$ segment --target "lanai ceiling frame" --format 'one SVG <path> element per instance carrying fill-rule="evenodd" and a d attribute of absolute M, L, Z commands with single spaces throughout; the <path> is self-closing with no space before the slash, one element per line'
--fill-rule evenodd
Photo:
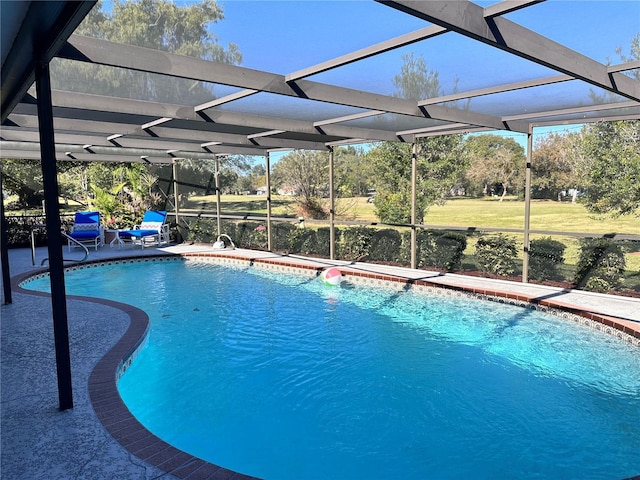
<path fill-rule="evenodd" d="M 290 79 L 286 76 L 218 63 L 137 47 L 125 46 L 86 37 L 79 37 L 74 35 L 58 55 L 62 58 L 80 61 L 88 61 L 97 64 L 161 74 L 225 85 L 263 92 L 367 109 L 382 110 L 386 112 L 412 116 L 434 118 L 451 121 L 460 121 L 466 119 L 471 123 L 497 129 L 511 129 L 498 119 L 468 111 L 462 111 L 440 106 L 419 107 L 414 101 L 300 79 Z M 208 103 L 193 108 L 194 113 L 204 116 L 209 114 Z"/>
<path fill-rule="evenodd" d="M 437 2 L 382 2 L 391 6 L 441 25 L 430 26 L 287 75 L 279 75 L 141 48 L 116 44 L 102 40 L 72 35 L 58 54 L 62 58 L 234 86 L 242 90 L 195 106 L 179 105 L 68 92 L 53 92 L 54 116 L 59 109 L 76 109 L 78 117 L 89 116 L 97 123 L 106 122 L 104 111 L 116 115 L 143 115 L 149 119 L 145 124 L 120 122 L 121 127 L 109 132 L 87 123 L 85 129 L 74 129 L 75 135 L 88 134 L 85 142 L 78 140 L 78 144 L 108 143 L 125 148 L 149 147 L 156 142 L 158 150 L 169 150 L 169 142 L 186 157 L 194 153 L 262 155 L 269 149 L 291 148 L 326 150 L 328 145 L 358 141 L 412 141 L 418 136 L 491 130 L 512 130 L 526 134 L 529 121 L 544 117 L 575 113 L 572 109 L 497 117 L 447 106 L 448 102 L 579 79 L 638 102 L 640 83 L 619 72 L 638 67 L 638 62 L 614 66 L 603 66 L 579 54 L 499 17 L 503 14 L 539 3 L 535 1 L 501 2 L 485 9 L 469 2 Z M 564 73 L 558 75 L 422 100 L 418 102 L 309 81 L 307 77 L 416 42 L 425 40 L 452 31 L 463 34 L 533 60 Z M 252 95 L 268 93 L 351 106 L 365 110 L 355 114 L 311 122 L 234 112 L 220 108 Z M 396 131 L 346 126 L 345 120 L 390 114 L 433 119 L 445 123 Z M 3 139 L 11 141 L 28 141 L 29 135 L 17 131 L 38 129 L 24 117 L 24 102 L 16 109 L 19 113 L 9 117 L 3 128 Z M 498 43 L 524 34 L 525 38 L 515 47 L 506 47 Z M 543 58 L 531 58 L 535 41 L 552 50 L 539 52 Z M 224 131 L 206 132 L 197 122 L 225 126 Z M 587 66 L 558 64 L 568 54 Z M 459 21 L 460 11 L 473 20 L 468 27 Z M 601 111 L 608 107 L 583 106 L 584 111 Z M 305 140 L 290 138 L 295 134 L 307 135 Z M 175 120 L 183 120 L 181 128 L 174 128 Z M 61 136 L 65 130 L 64 121 L 60 121 Z M 96 138 L 95 133 L 106 134 L 103 140 Z M 628 102 L 617 107 L 636 105 Z M 495 25 L 493 34 L 487 25 Z"/>

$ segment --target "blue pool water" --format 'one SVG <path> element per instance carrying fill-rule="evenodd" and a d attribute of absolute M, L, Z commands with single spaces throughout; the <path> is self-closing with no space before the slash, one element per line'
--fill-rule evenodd
<path fill-rule="evenodd" d="M 640 350 L 617 339 L 564 320 L 528 309 L 460 298 L 430 297 L 410 291 L 348 286 L 328 288 L 317 278 L 272 273 L 256 268 L 243 269 L 182 262 L 150 262 L 99 267 L 66 273 L 67 293 L 109 298 L 142 307 L 152 319 L 148 342 L 118 385 L 128 409 L 152 432 L 182 450 L 228 468 L 267 479 L 416 479 L 463 478 L 618 479 L 640 474 Z M 37 280 L 28 286 L 46 290 L 47 280 Z"/>

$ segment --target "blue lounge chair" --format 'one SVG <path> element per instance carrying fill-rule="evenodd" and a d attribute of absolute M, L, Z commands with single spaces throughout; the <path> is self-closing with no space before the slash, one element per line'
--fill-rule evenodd
<path fill-rule="evenodd" d="M 120 240 L 129 240 L 136 244 L 140 244 L 144 250 L 145 244 L 158 246 L 162 245 L 169 244 L 169 226 L 166 222 L 166 211 L 147 211 L 144 215 L 141 223 L 130 230 L 122 230 L 118 232 Z"/>
<path fill-rule="evenodd" d="M 103 228 L 100 222 L 100 214 L 96 211 L 91 211 L 87 212 L 77 212 L 75 215 L 74 224 L 71 228 L 69 236 L 78 242 L 94 246 L 96 251 L 97 251 L 98 246 L 102 246 L 104 242 L 104 233 Z M 76 247 L 79 245 L 68 239 L 68 247 L 71 252 L 72 247 Z"/>

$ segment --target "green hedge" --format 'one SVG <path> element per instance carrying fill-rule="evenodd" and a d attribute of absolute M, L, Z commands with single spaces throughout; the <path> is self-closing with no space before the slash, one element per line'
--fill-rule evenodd
<path fill-rule="evenodd" d="M 410 232 L 390 228 L 380 229 L 361 226 L 336 229 L 336 255 L 338 259 L 353 261 L 362 260 L 406 265 L 410 264 Z M 418 230 L 417 235 L 418 243 L 417 250 L 419 267 L 434 268 L 450 271 L 459 269 L 467 241 L 466 236 L 455 232 Z M 299 228 L 296 224 L 284 222 L 273 222 L 272 227 L 272 250 L 281 252 L 324 257 L 330 257 L 330 230 L 327 226 L 316 229 L 308 228 Z M 225 221 L 222 225 L 222 232 L 231 236 L 237 247 L 261 249 L 267 249 L 266 230 L 262 222 L 239 221 L 241 222 Z M 202 218 L 194 221 L 187 221 L 187 240 L 202 243 L 213 243 L 217 226 L 215 219 Z"/>
<path fill-rule="evenodd" d="M 30 248 L 31 244 L 31 234 L 32 228 L 36 225 L 45 225 L 46 219 L 44 215 L 15 216 L 11 215 L 5 217 L 7 222 L 7 239 L 9 248 Z M 47 246 L 47 233 L 46 228 L 36 228 L 34 237 L 36 246 Z M 68 232 L 73 224 L 73 216 L 62 215 L 61 218 L 61 226 L 63 230 Z"/>
<path fill-rule="evenodd" d="M 580 244 L 580 253 L 574 280 L 577 287 L 593 291 L 604 292 L 619 289 L 623 282 L 626 265 L 624 250 L 620 244 L 606 238 L 595 238 L 591 239 L 581 239 Z"/>
<path fill-rule="evenodd" d="M 496 274 L 502 276 L 509 276 L 516 273 L 516 265 L 517 249 L 515 239 L 500 234 L 495 236 L 481 237 L 476 244 L 476 256 L 481 270 L 490 273 Z"/>
<path fill-rule="evenodd" d="M 453 232 L 439 231 L 426 231 L 421 235 L 420 250 L 420 267 L 433 267 L 448 271 L 453 271 L 460 268 L 461 263 L 464 251 L 467 246 L 467 240 L 465 235 Z"/>
<path fill-rule="evenodd" d="M 564 252 L 566 247 L 563 243 L 553 240 L 549 237 L 546 238 L 530 240 L 529 259 L 529 274 L 530 278 L 541 281 L 560 278 L 558 268 L 564 261 Z"/>
<path fill-rule="evenodd" d="M 403 246 L 402 234 L 396 229 L 387 228 L 387 229 L 374 230 L 371 236 L 369 246 L 369 260 L 381 262 L 391 262 L 402 263 L 400 256 Z"/>
<path fill-rule="evenodd" d="M 357 261 L 369 256 L 372 238 L 374 232 L 371 228 L 365 227 L 349 227 L 351 228 L 339 229 L 339 235 L 337 235 L 337 249 L 336 256 L 344 260 Z"/>

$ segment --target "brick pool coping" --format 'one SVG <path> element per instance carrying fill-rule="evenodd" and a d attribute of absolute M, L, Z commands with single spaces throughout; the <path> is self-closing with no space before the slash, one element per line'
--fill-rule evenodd
<path fill-rule="evenodd" d="M 129 316 L 130 323 L 125 333 L 96 365 L 90 375 L 88 388 L 91 402 L 97 417 L 110 435 L 128 451 L 137 457 L 177 478 L 193 480 L 260 480 L 255 477 L 242 474 L 205 461 L 182 451 L 161 440 L 143 426 L 130 412 L 120 397 L 117 387 L 118 379 L 134 359 L 137 352 L 144 343 L 149 327 L 149 318 L 143 310 L 124 303 L 104 299 L 67 295 L 68 299 L 87 301 L 119 309 Z M 556 310 L 584 319 L 584 324 L 608 334 L 614 335 L 640 347 L 640 324 L 587 310 L 549 298 L 544 298 L 498 289 L 445 285 L 425 279 L 413 279 L 395 275 L 359 271 L 346 265 L 329 265 L 325 262 L 308 259 L 259 258 L 242 255 L 229 254 L 208 253 L 193 253 L 117 258 L 88 262 L 78 266 L 67 267 L 68 270 L 91 268 L 104 264 L 130 263 L 156 261 L 175 261 L 183 258 L 199 260 L 209 259 L 220 263 L 231 263 L 288 269 L 302 270 L 316 275 L 329 266 L 336 266 L 346 277 L 356 281 L 362 279 L 366 282 L 389 282 L 465 294 L 502 303 L 507 302 L 535 308 Z M 22 285 L 35 277 L 49 274 L 47 269 L 32 271 L 12 278 L 12 288 L 17 292 L 39 296 L 49 296 L 48 293 L 24 289 Z"/>

